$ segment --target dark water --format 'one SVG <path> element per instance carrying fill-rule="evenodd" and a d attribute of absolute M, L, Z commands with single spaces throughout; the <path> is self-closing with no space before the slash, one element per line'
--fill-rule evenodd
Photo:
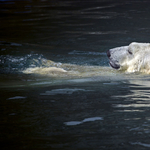
<path fill-rule="evenodd" d="M 0 87 L 1 117 L 0 133 L 1 149 L 66 149 L 70 150 L 75 149 L 124 150 L 145 150 L 150 148 L 150 79 L 149 75 L 133 74 L 128 74 L 112 70 L 109 66 L 105 52 L 111 48 L 126 45 L 134 41 L 139 42 L 150 42 L 149 36 L 150 34 L 150 2 L 147 0 L 142 1 L 138 0 L 133 1 L 129 0 L 122 1 L 118 0 L 96 0 L 92 1 L 88 0 L 48 0 L 35 1 L 29 0 L 7 0 L 0 0 Z M 72 73 L 68 74 L 59 72 L 51 73 L 48 70 L 34 73 L 28 72 L 28 74 L 22 72 L 27 69 L 34 69 L 38 67 L 44 69 L 50 67 L 57 66 Z M 51 61 L 57 62 L 51 66 Z"/>

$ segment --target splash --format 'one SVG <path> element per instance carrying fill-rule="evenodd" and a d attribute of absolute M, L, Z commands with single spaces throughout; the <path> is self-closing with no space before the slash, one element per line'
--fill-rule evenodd
<path fill-rule="evenodd" d="M 0 58 L 0 73 L 14 73 L 22 71 L 28 68 L 41 67 L 43 66 L 42 61 L 44 61 L 45 57 L 44 59 L 43 55 L 35 54 L 27 54 L 29 55 L 21 56 L 17 56 L 5 55 L 1 55 Z"/>
<path fill-rule="evenodd" d="M 125 79 L 125 75 L 120 72 L 115 70 L 108 66 L 103 66 L 87 64 L 86 63 L 81 65 L 68 63 L 55 62 L 51 60 L 46 59 L 43 55 L 35 54 L 27 54 L 29 55 L 21 56 L 20 56 L 0 55 L 0 74 L 5 73 L 3 74 L 10 73 L 8 74 L 17 73 L 29 74 L 31 75 L 41 77 L 48 77 L 54 78 L 57 80 L 61 78 L 66 79 L 70 82 L 82 82 L 86 80 L 87 78 L 89 79 L 85 81 L 98 80 L 96 81 L 112 80 L 116 80 Z"/>

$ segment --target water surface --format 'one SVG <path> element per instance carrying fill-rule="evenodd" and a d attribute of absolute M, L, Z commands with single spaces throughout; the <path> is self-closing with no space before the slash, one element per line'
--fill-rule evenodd
<path fill-rule="evenodd" d="M 100 149 L 109 150 L 113 149 L 118 150 L 144 150 L 150 147 L 149 137 L 150 129 L 150 118 L 149 114 L 150 108 L 150 79 L 149 75 L 136 73 L 129 74 L 111 69 L 108 64 L 108 60 L 106 56 L 106 51 L 111 48 L 127 45 L 132 42 L 150 42 L 149 38 L 150 32 L 150 2 L 147 0 L 142 1 L 136 0 L 133 1 L 129 0 L 124 1 L 114 0 L 96 0 L 92 1 L 86 0 L 81 1 L 71 0 L 28 1 L 8 0 L 2 0 L 0 4 L 0 75 L 1 127 L 1 148 L 4 149 L 72 149 Z"/>

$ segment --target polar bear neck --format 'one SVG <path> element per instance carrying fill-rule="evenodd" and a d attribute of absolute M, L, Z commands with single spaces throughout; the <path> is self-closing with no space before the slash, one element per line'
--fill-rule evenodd
<path fill-rule="evenodd" d="M 150 63 L 148 57 L 147 57 L 144 55 L 139 55 L 135 57 L 134 56 L 134 60 L 133 58 L 132 60 L 128 62 L 127 67 L 128 65 L 127 69 L 127 72 L 139 72 L 149 74 L 150 72 Z"/>

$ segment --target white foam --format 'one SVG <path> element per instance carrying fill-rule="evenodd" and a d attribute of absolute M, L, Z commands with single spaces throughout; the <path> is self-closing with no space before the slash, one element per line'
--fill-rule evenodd
<path fill-rule="evenodd" d="M 78 125 L 82 123 L 81 121 L 71 121 L 69 122 L 65 122 L 64 124 L 69 126 Z"/>
<path fill-rule="evenodd" d="M 103 118 L 101 117 L 92 117 L 90 118 L 85 118 L 84 120 L 80 121 L 72 121 L 66 122 L 63 124 L 70 126 L 77 125 L 87 122 L 91 122 L 99 120 L 103 120 Z"/>
<path fill-rule="evenodd" d="M 103 118 L 101 117 L 93 117 L 91 118 L 87 118 L 82 121 L 82 122 L 86 122 L 99 120 L 103 120 Z"/>

